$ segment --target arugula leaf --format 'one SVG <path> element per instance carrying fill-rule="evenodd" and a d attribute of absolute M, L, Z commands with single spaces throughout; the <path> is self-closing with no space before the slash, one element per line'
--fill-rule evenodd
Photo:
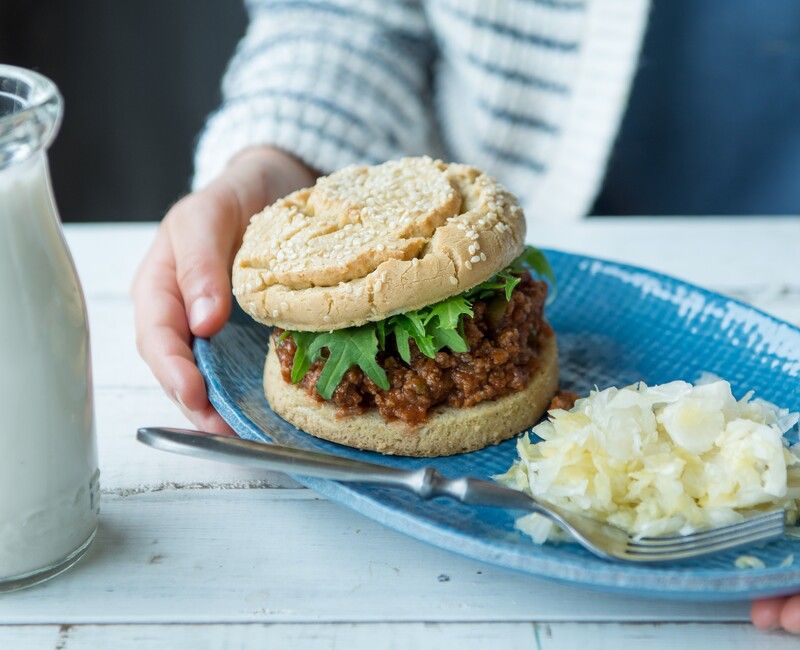
<path fill-rule="evenodd" d="M 317 390 L 324 399 L 330 399 L 346 372 L 354 365 L 358 365 L 368 377 L 384 390 L 388 390 L 390 386 L 385 370 L 377 363 L 378 342 L 374 324 L 316 334 L 308 349 L 308 353 L 314 358 L 324 348 L 328 348 L 329 354 L 316 385 Z"/>
<path fill-rule="evenodd" d="M 393 332 L 395 339 L 397 350 L 402 360 L 408 364 L 411 360 L 411 355 L 409 343 L 410 334 L 405 323 L 399 320 L 394 323 Z"/>
<path fill-rule="evenodd" d="M 538 275 L 547 279 L 554 288 L 556 284 L 556 279 L 552 268 L 543 252 L 532 246 L 526 246 L 523 252 L 512 264 L 513 269 L 518 272 L 524 270 L 526 266 L 534 270 Z"/>
<path fill-rule="evenodd" d="M 406 363 L 410 363 L 411 359 L 411 354 L 408 340 L 413 339 L 421 353 L 431 358 L 435 356 L 436 348 L 435 350 L 433 339 L 426 331 L 426 329 L 418 312 L 411 312 L 408 314 L 395 316 L 391 319 L 393 326 L 392 332 L 395 338 L 396 345 L 399 355 Z"/>
<path fill-rule="evenodd" d="M 466 343 L 456 330 L 459 326 L 462 314 L 472 316 L 471 302 L 462 294 L 427 307 L 391 317 L 389 321 L 391 325 L 398 353 L 403 361 L 410 364 L 411 356 L 409 341 L 413 339 L 421 353 L 432 359 L 442 347 L 449 347 L 458 352 L 468 351 Z M 441 332 L 447 332 L 455 335 L 446 334 L 442 335 Z"/>
<path fill-rule="evenodd" d="M 433 342 L 437 352 L 444 347 L 449 347 L 453 352 L 460 353 L 468 352 L 469 347 L 466 341 L 460 332 L 455 329 L 435 329 L 433 335 Z"/>
<path fill-rule="evenodd" d="M 511 300 L 512 293 L 518 284 L 522 281 L 522 277 L 515 275 L 510 274 L 512 273 L 503 272 L 504 286 L 503 288 L 505 296 L 507 302 Z"/>
<path fill-rule="evenodd" d="M 468 301 L 481 300 L 488 298 L 497 292 L 502 290 L 505 295 L 507 301 L 509 301 L 514 289 L 521 281 L 521 277 L 513 273 L 507 268 L 501 271 L 494 276 L 480 284 L 474 287 L 464 294 Z"/>
<path fill-rule="evenodd" d="M 435 317 L 438 321 L 438 328 L 448 330 L 454 330 L 457 326 L 462 315 L 472 316 L 473 314 L 471 303 L 463 294 L 446 299 L 427 308 L 430 310 L 424 320 L 426 327 Z"/>
<path fill-rule="evenodd" d="M 426 308 L 422 310 L 416 310 L 394 317 L 401 322 L 407 322 L 407 325 L 409 333 L 416 338 L 426 336 L 426 330 L 425 319 L 421 312 Z"/>
<path fill-rule="evenodd" d="M 505 296 L 507 302 L 510 301 L 513 291 L 523 278 L 505 269 L 495 275 L 489 282 L 487 287 L 488 291 L 480 297 L 486 298 L 498 291 L 502 291 Z"/>
<path fill-rule="evenodd" d="M 375 322 L 376 332 L 377 337 L 378 341 L 378 345 L 380 350 L 385 350 L 386 328 L 386 319 L 379 321 Z"/>
<path fill-rule="evenodd" d="M 294 332 L 285 332 L 281 335 L 281 339 L 286 335 L 291 335 L 296 345 L 296 350 L 291 371 L 291 379 L 292 383 L 299 383 L 303 378 L 307 372 L 313 360 L 308 353 L 309 344 L 317 334 L 310 332 L 292 331 Z"/>
<path fill-rule="evenodd" d="M 434 340 L 432 335 L 427 335 L 422 337 L 414 337 L 414 340 L 418 348 L 422 354 L 430 358 L 434 358 L 438 348 L 435 347 Z"/>

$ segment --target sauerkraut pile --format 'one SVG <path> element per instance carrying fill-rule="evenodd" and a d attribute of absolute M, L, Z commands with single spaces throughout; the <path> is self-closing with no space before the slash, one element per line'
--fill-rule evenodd
<path fill-rule="evenodd" d="M 527 492 L 537 498 L 615 525 L 638 537 L 682 534 L 736 522 L 758 511 L 783 507 L 796 519 L 800 485 L 800 444 L 790 448 L 782 435 L 798 423 L 798 415 L 748 394 L 736 401 L 728 382 L 715 377 L 705 377 L 695 385 L 680 381 L 649 387 L 644 383 L 592 392 L 570 410 L 550 410 L 549 419 L 532 429 L 543 441 L 534 443 L 524 436 L 517 443 L 519 458 L 506 473 L 495 478 L 503 484 Z M 517 527 L 537 541 L 565 539 L 562 532 L 544 517 L 534 514 L 517 519 Z"/>

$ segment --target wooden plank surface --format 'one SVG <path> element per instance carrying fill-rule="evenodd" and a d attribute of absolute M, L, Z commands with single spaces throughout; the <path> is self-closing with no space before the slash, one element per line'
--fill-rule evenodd
<path fill-rule="evenodd" d="M 710 647 L 723 647 L 727 650 L 750 650 L 766 648 L 773 650 L 796 650 L 797 639 L 786 634 L 758 632 L 748 625 L 647 624 L 501 623 L 418 623 L 348 623 L 299 625 L 285 624 L 265 624 L 26 626 L 0 627 L 0 647 L 36 650 L 96 650 L 106 648 L 126 650 L 191 648 L 195 650 L 242 648 L 290 648 L 294 650 L 374 650 L 378 648 L 392 650 L 450 650 L 484 650 L 488 648 L 508 650 L 706 650 Z"/>
<path fill-rule="evenodd" d="M 613 259 L 666 273 L 696 284 L 727 293 L 744 288 L 757 291 L 771 287 L 798 287 L 800 279 L 790 263 L 800 255 L 800 217 L 782 218 L 721 218 L 717 217 L 657 218 L 601 218 L 563 225 L 533 226 L 529 228 L 528 240 L 542 246 Z"/>
<path fill-rule="evenodd" d="M 190 427 L 190 423 L 156 386 L 144 388 L 96 388 L 96 411 L 98 435 L 98 447 L 101 471 L 101 488 L 104 493 L 123 495 L 165 489 L 182 489 L 250 487 L 301 487 L 282 474 L 258 471 L 233 465 L 198 461 L 187 457 L 155 451 L 137 442 L 134 435 L 137 427 L 151 425 Z"/>
<path fill-rule="evenodd" d="M 323 500 L 309 490 L 275 489 L 167 489 L 122 497 L 105 494 L 102 504 L 102 526 L 96 544 L 83 562 L 57 580 L 1 599 L 0 621 L 15 624 L 276 622 L 287 623 L 440 621 L 505 622 L 539 621 L 746 621 L 746 603 L 702 604 L 630 599 L 558 585 L 460 557 L 389 530 L 356 513 Z"/>

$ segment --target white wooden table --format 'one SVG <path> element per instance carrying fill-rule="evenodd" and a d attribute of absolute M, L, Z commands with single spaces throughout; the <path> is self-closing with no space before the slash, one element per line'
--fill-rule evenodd
<path fill-rule="evenodd" d="M 128 287 L 135 267 L 153 236 L 154 225 L 71 225 L 66 231 L 87 294 L 92 329 L 98 430 L 103 492 L 100 532 L 92 550 L 76 568 L 48 584 L 0 597 L 0 648 L 101 649 L 255 647 L 322 648 L 531 648 L 559 650 L 574 648 L 699 648 L 724 643 L 726 648 L 798 648 L 800 641 L 781 634 L 758 634 L 747 624 L 748 604 L 699 604 L 633 600 L 564 587 L 462 558 L 384 528 L 297 485 L 286 478 L 156 452 L 133 441 L 136 427 L 147 424 L 186 426 L 186 421 L 164 396 L 135 351 Z M 784 219 L 618 219 L 539 229 L 530 236 L 536 243 L 646 265 L 748 301 L 791 322 L 800 323 L 800 218 Z"/>

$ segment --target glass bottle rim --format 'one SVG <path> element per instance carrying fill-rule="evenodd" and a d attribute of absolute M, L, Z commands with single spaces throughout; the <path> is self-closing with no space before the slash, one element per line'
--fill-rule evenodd
<path fill-rule="evenodd" d="M 48 78 L 36 72 L 16 66 L 0 64 L 0 169 L 20 161 L 49 146 L 59 129 L 63 111 L 63 100 L 55 84 Z"/>

